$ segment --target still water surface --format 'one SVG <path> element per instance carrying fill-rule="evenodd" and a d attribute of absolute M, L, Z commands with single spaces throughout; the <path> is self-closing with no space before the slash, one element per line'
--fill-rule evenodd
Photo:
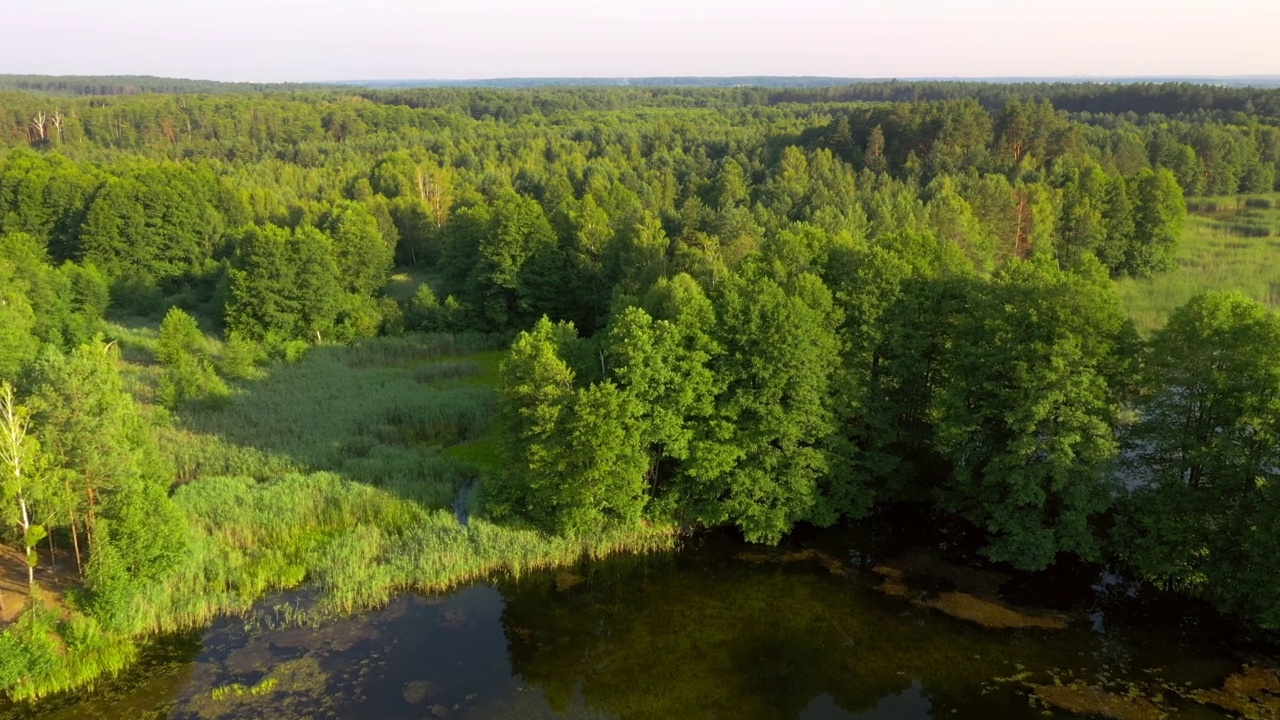
<path fill-rule="evenodd" d="M 825 533 L 765 551 L 716 534 L 695 539 L 675 554 L 584 563 L 576 569 L 480 583 L 440 597 L 405 595 L 383 608 L 300 628 L 276 622 L 282 606 L 306 602 L 304 592 L 264 601 L 256 619 L 225 618 L 206 630 L 157 642 L 140 666 L 94 691 L 1 712 L 2 717 L 68 720 L 291 718 L 377 720 L 538 718 L 892 720 L 1077 717 L 1032 701 L 1032 685 L 1082 680 L 1120 692 L 1142 691 L 1174 717 L 1222 718 L 1231 716 L 1186 699 L 1186 690 L 1219 687 L 1226 676 L 1263 656 L 1235 636 L 1134 596 L 1130 587 L 1084 574 L 1056 584 L 1010 577 L 1003 588 L 1014 598 L 1063 611 L 1071 620 L 1068 628 L 1055 630 L 991 630 L 876 590 L 883 577 L 871 569 L 884 559 L 852 548 L 866 546 L 843 533 Z"/>

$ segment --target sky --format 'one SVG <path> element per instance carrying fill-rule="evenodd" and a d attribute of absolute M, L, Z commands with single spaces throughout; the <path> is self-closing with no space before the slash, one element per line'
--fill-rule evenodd
<path fill-rule="evenodd" d="M 302 81 L 388 79 L 475 79 L 501 77 L 600 77 L 770 75 L 816 75 L 850 77 L 899 77 L 1280 75 L 1280 0 L 739 0 L 38 0 L 0 0 L 0 15 L 7 27 L 0 44 L 0 74 L 138 74 L 235 81 Z"/>

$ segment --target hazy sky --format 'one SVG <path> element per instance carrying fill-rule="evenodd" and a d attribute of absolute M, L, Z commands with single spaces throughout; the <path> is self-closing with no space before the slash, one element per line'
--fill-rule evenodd
<path fill-rule="evenodd" d="M 801 74 L 864 77 L 1062 75 L 1280 74 L 1280 0 L 674 0 L 83 0 L 0 0 L 6 30 L 0 45 L 0 73 L 142 74 L 227 80 L 284 81 L 409 78 Z"/>

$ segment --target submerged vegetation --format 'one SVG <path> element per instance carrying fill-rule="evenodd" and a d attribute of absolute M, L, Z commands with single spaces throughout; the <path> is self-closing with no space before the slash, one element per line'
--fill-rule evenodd
<path fill-rule="evenodd" d="M 898 503 L 918 503 L 979 533 L 985 562 L 1038 571 L 1065 560 L 1097 561 L 1200 598 L 1267 628 L 1280 627 L 1280 477 L 1280 326 L 1264 254 L 1275 228 L 1280 152 L 1275 91 L 1220 90 L 1210 111 L 1193 111 L 1205 89 L 957 87 L 928 102 L 838 102 L 885 88 L 765 93 L 732 90 L 318 91 L 285 94 L 79 97 L 13 91 L 0 94 L 0 459 L 5 537 L 25 561 L 4 566 L 29 602 L 0 636 L 0 689 L 22 700 L 85 684 L 130 662 L 147 636 L 246 611 L 262 594 L 308 582 L 321 592 L 316 612 L 340 612 L 497 573 L 516 574 L 617 551 L 668 548 L 683 529 L 733 526 L 750 542 L 777 543 L 802 522 L 825 526 Z M 961 589 L 920 603 L 993 625 L 1056 624 Z M 1247 259 L 1212 259 L 1222 233 L 1230 234 Z M 1123 104 L 1099 115 L 1092 101 Z"/>

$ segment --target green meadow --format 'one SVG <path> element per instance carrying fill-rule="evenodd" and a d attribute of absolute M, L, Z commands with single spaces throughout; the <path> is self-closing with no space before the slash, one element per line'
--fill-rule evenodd
<path fill-rule="evenodd" d="M 1210 290 L 1236 290 L 1273 308 L 1280 308 L 1280 192 L 1274 194 L 1188 199 L 1189 216 L 1176 258 L 1177 266 L 1173 271 L 1150 278 L 1117 280 L 1116 287 L 1123 305 L 1141 332 L 1148 334 L 1163 326 L 1172 311 L 1199 293 Z"/>

